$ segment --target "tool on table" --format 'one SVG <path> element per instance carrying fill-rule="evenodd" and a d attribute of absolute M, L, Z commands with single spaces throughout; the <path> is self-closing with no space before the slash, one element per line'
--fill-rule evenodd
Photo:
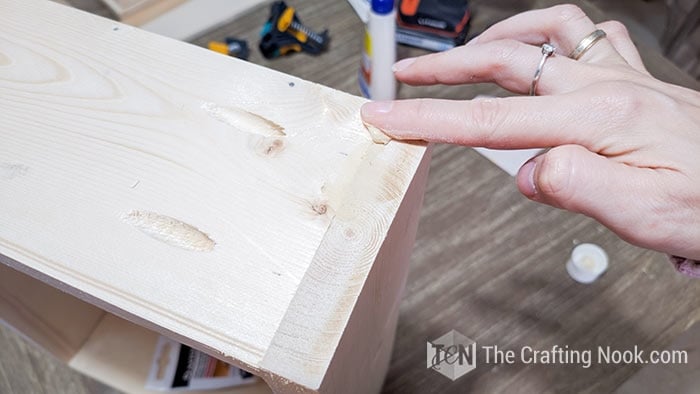
<path fill-rule="evenodd" d="M 231 37 L 227 37 L 224 42 L 212 41 L 208 43 L 208 49 L 227 55 L 245 60 L 247 60 L 249 55 L 249 50 L 247 42 L 245 40 L 241 40 Z"/>
<path fill-rule="evenodd" d="M 466 40 L 471 14 L 468 0 L 399 0 L 398 13 L 397 42 L 434 51 L 442 51 L 463 44 Z"/>
<path fill-rule="evenodd" d="M 320 33 L 315 32 L 309 28 L 302 24 L 293 7 L 288 7 L 284 1 L 278 1 L 272 4 L 270 15 L 261 32 L 261 41 L 259 45 L 261 51 L 264 56 L 269 59 L 297 52 L 306 52 L 312 54 L 318 54 L 327 49 L 329 41 L 328 31 L 327 29 Z"/>

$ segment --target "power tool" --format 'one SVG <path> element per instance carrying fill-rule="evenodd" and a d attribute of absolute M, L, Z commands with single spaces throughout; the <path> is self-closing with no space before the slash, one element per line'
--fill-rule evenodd
<path fill-rule="evenodd" d="M 320 33 L 315 32 L 301 23 L 301 21 L 297 15 L 295 9 L 286 5 L 285 1 L 277 1 L 272 4 L 270 15 L 261 32 L 261 39 L 259 47 L 264 57 L 269 59 L 297 52 L 304 52 L 316 55 L 326 50 L 330 39 L 328 35 L 328 28 Z"/>

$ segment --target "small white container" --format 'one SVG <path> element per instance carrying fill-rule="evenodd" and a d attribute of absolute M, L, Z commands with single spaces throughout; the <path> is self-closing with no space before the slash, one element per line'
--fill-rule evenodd
<path fill-rule="evenodd" d="M 608 269 L 608 257 L 605 251 L 597 245 L 588 243 L 584 243 L 576 246 L 572 251 L 571 256 L 566 265 L 567 270 L 572 279 L 580 283 L 588 284 L 593 282 Z"/>
<path fill-rule="evenodd" d="M 392 68 L 396 60 L 396 13 L 393 0 L 372 0 L 364 40 L 364 47 L 359 75 L 359 83 L 363 95 L 373 100 L 393 100 L 396 95 L 396 81 Z"/>

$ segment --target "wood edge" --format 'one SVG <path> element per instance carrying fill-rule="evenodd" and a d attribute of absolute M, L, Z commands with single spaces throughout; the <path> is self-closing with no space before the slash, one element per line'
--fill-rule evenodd
<path fill-rule="evenodd" d="M 75 355 L 89 338 L 94 328 L 98 326 L 104 315 L 104 311 L 75 297 L 64 288 L 60 282 L 45 278 L 48 280 L 37 280 L 35 275 L 31 273 L 29 268 L 5 256 L 0 255 L 0 264 L 2 268 L 14 271 L 19 277 L 10 278 L 16 281 L 25 279 L 32 282 L 25 284 L 23 291 L 46 293 L 52 293 L 42 295 L 50 297 L 42 302 L 57 308 L 61 304 L 74 299 L 78 305 L 70 305 L 74 308 L 79 306 L 82 312 L 93 316 L 81 316 L 81 322 L 90 325 L 82 330 L 83 334 L 81 339 L 76 343 L 71 344 L 69 339 L 63 338 L 58 334 L 43 332 L 37 325 L 42 325 L 47 329 L 64 329 L 55 325 L 66 323 L 65 318 L 44 321 L 43 316 L 33 316 L 38 312 L 29 308 L 18 312 L 19 316 L 12 317 L 0 316 L 0 321 L 15 332 L 34 345 L 45 350 L 54 357 L 65 362 Z M 34 320 L 33 324 L 29 325 L 30 323 L 24 320 Z M 75 323 L 71 321 L 66 324 Z"/>
<path fill-rule="evenodd" d="M 192 27 L 192 21 L 189 25 L 182 21 L 182 17 L 188 15 L 188 6 L 195 1 L 202 1 L 200 0 L 188 0 L 166 12 L 142 23 L 139 27 L 147 31 L 182 41 L 189 41 L 208 32 L 216 29 L 251 11 L 256 7 L 262 7 L 272 2 L 272 0 L 247 0 L 242 4 L 238 4 L 239 8 L 225 12 L 219 11 L 212 23 L 211 16 L 204 18 L 207 22 L 202 24 L 202 18 L 193 18 L 196 25 L 199 21 L 198 27 Z M 178 26 L 175 32 L 171 27 L 174 23 Z"/>
<path fill-rule="evenodd" d="M 215 339 L 208 340 L 206 334 L 200 336 L 202 340 L 184 336 L 164 327 L 155 324 L 145 318 L 124 310 L 114 305 L 104 302 L 101 298 L 84 292 L 43 272 L 39 271 L 34 268 L 18 262 L 0 253 L 0 262 L 34 279 L 61 291 L 72 297 L 85 302 L 103 311 L 102 317 L 98 320 L 85 339 L 83 346 L 89 340 L 95 328 L 99 326 L 104 317 L 110 314 L 151 331 L 166 336 L 179 342 L 202 351 L 208 354 L 261 377 L 265 378 L 265 372 L 258 367 L 227 354 L 204 343 L 208 342 L 215 345 L 221 342 Z M 57 357 L 64 361 L 69 361 L 77 352 L 73 354 Z M 177 328 L 181 328 L 176 323 Z"/>
<path fill-rule="evenodd" d="M 368 148 L 369 156 L 359 167 L 352 184 L 353 194 L 347 198 L 337 212 L 278 329 L 260 364 L 267 374 L 266 380 L 275 392 L 318 392 L 328 370 L 331 361 L 377 256 L 388 234 L 389 229 L 409 188 L 420 166 L 430 155 L 427 144 L 391 142 L 387 145 L 378 145 L 370 142 Z"/>
<path fill-rule="evenodd" d="M 156 392 L 144 387 L 159 334 L 111 314 L 106 313 L 84 345 L 77 354 L 68 361 L 68 365 L 75 370 L 119 390 L 133 394 L 148 394 Z M 223 394 L 259 394 L 270 393 L 271 389 L 263 381 L 249 385 L 211 391 L 191 391 L 192 394 L 218 393 Z"/>
<path fill-rule="evenodd" d="M 392 223 L 385 240 L 369 273 L 333 356 L 319 391 L 325 393 L 349 392 L 378 393 L 381 389 L 389 367 L 393 348 L 399 314 L 399 309 L 409 270 L 409 262 L 415 241 L 429 173 L 432 150 L 431 145 L 423 158 Z"/>
<path fill-rule="evenodd" d="M 167 1 L 158 1 L 146 4 L 129 11 L 124 14 L 119 16 L 121 22 L 135 26 L 139 26 L 158 17 L 167 12 L 183 4 L 189 0 L 169 0 Z"/>

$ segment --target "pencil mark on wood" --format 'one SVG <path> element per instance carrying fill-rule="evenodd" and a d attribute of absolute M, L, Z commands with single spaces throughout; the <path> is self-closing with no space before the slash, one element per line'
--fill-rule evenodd
<path fill-rule="evenodd" d="M 27 175 L 25 174 L 29 171 L 29 167 L 20 164 L 4 163 L 0 163 L 0 180 L 10 180 L 20 176 Z"/>
<path fill-rule="evenodd" d="M 262 116 L 243 109 L 222 107 L 212 103 L 204 103 L 201 107 L 208 115 L 221 122 L 246 132 L 266 136 L 286 136 L 284 127 L 273 121 Z"/>
<path fill-rule="evenodd" d="M 135 210 L 121 217 L 123 221 L 132 225 L 147 235 L 155 239 L 170 245 L 193 251 L 207 252 L 213 250 L 215 243 L 206 233 L 191 225 L 171 217 L 147 211 L 141 211 Z"/>

